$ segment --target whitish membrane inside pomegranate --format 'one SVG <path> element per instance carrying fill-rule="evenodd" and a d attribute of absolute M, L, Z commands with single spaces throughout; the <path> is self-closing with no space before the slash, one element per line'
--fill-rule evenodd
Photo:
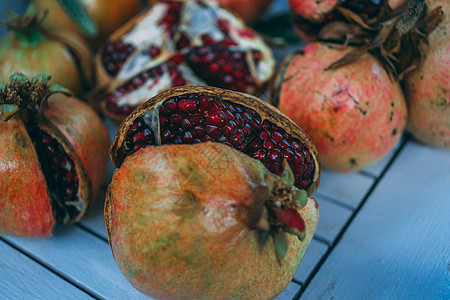
<path fill-rule="evenodd" d="M 294 138 L 279 127 L 267 120 L 262 121 L 257 112 L 252 109 L 214 97 L 194 93 L 173 97 L 168 99 L 153 109 L 146 112 L 136 119 L 129 129 L 126 138 L 126 153 L 129 155 L 148 145 L 173 144 L 192 144 L 210 141 L 217 142 L 227 145 L 261 161 L 270 171 L 278 175 L 282 173 L 282 160 L 286 159 L 294 173 L 296 186 L 301 189 L 306 189 L 311 185 L 315 170 L 314 160 L 309 152 L 298 139 Z"/>
<path fill-rule="evenodd" d="M 29 134 L 32 140 L 36 150 L 42 171 L 46 180 L 48 189 L 55 218 L 58 223 L 64 223 L 70 220 L 75 220 L 84 209 L 84 203 L 79 199 L 78 194 L 79 181 L 75 164 L 73 158 L 67 154 L 62 145 L 50 135 L 37 127 L 35 127 L 29 130 Z"/>
<path fill-rule="evenodd" d="M 103 48 L 102 61 L 106 72 L 122 81 L 127 81 L 126 93 L 109 92 L 105 98 L 107 103 L 106 108 L 112 112 L 126 115 L 138 104 L 142 103 L 150 97 L 134 99 L 134 95 L 143 93 L 130 93 L 132 88 L 130 84 L 133 80 L 142 81 L 148 80 L 141 76 L 151 70 L 163 66 L 166 62 L 178 71 L 184 80 L 174 80 L 160 79 L 164 72 L 153 73 L 152 77 L 154 81 L 166 81 L 164 85 L 149 85 L 144 87 L 134 84 L 133 90 L 142 89 L 154 95 L 164 89 L 180 85 L 209 85 L 254 94 L 267 82 L 273 72 L 274 62 L 269 48 L 255 32 L 236 19 L 232 14 L 221 8 L 215 2 L 195 1 L 181 2 L 163 1 L 153 6 L 150 12 L 129 32 L 114 41 L 107 41 Z M 117 101 L 126 94 L 125 100 Z"/>

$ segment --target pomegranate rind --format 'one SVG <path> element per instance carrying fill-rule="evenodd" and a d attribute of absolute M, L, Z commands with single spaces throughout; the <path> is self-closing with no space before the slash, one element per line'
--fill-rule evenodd
<path fill-rule="evenodd" d="M 52 83 L 56 83 L 66 87 L 79 96 L 84 90 L 83 82 L 80 76 L 75 59 L 66 46 L 61 42 L 51 39 L 47 39 L 35 44 L 28 44 L 17 38 L 15 33 L 9 33 L 0 41 L 0 64 L 2 68 L 0 72 L 0 81 L 7 82 L 11 74 L 19 71 L 29 77 L 44 73 L 47 74 L 52 74 Z M 82 43 L 84 42 L 79 40 L 79 48 L 73 49 L 83 54 L 88 47 Z M 90 63 L 91 75 L 93 66 L 92 61 L 92 56 L 88 49 L 89 57 L 83 60 L 83 65 Z M 72 35 L 74 39 L 78 38 L 71 33 L 66 33 L 67 36 Z"/>
<path fill-rule="evenodd" d="M 92 44 L 96 45 L 103 41 L 106 36 L 139 12 L 141 2 L 138 0 L 99 0 L 95 1 L 89 0 L 82 0 L 81 2 L 86 8 L 90 16 L 93 20 L 97 27 L 98 33 L 94 38 L 88 38 L 86 33 L 71 19 L 61 7 L 52 0 L 32 0 L 28 9 L 29 12 L 35 12 L 42 13 L 48 10 L 48 13 L 43 22 L 46 28 L 55 28 L 68 30 L 75 33 L 79 36 L 89 40 Z"/>
<path fill-rule="evenodd" d="M 54 94 L 48 100 L 48 109 L 45 110 L 45 115 L 64 135 L 68 140 L 82 163 L 76 167 L 79 173 L 82 169 L 87 173 L 86 176 L 92 183 L 92 197 L 88 197 L 89 202 L 97 195 L 105 178 L 106 169 L 105 167 L 108 161 L 109 135 L 105 126 L 94 110 L 90 106 L 74 97 L 68 97 L 62 94 Z"/>
<path fill-rule="evenodd" d="M 0 139 L 2 142 L 0 149 L 0 185 L 1 189 L 0 198 L 0 235 L 31 237 L 47 237 L 52 235 L 56 223 L 53 213 L 50 197 L 47 190 L 45 179 L 40 167 L 37 155 L 34 149 L 33 144 L 22 122 L 15 116 L 7 122 L 0 121 Z"/>
<path fill-rule="evenodd" d="M 284 129 L 289 135 L 300 140 L 300 141 L 309 152 L 314 160 L 315 170 L 312 182 L 307 191 L 309 195 L 313 194 L 317 189 L 320 180 L 321 168 L 318 157 L 318 153 L 313 143 L 306 133 L 298 126 L 276 108 L 256 97 L 248 94 L 206 86 L 182 86 L 163 91 L 143 104 L 130 114 L 121 124 L 110 148 L 110 156 L 112 161 L 116 168 L 120 167 L 125 158 L 126 154 L 125 140 L 130 127 L 134 122 L 136 118 L 140 117 L 143 113 L 156 107 L 167 99 L 187 94 L 197 94 L 216 97 L 226 101 L 251 108 L 257 112 L 261 118 L 261 124 L 265 119 Z"/>
<path fill-rule="evenodd" d="M 367 54 L 360 58 L 357 63 L 350 64 L 337 69 L 324 71 L 330 64 L 340 58 L 352 49 L 350 47 L 339 49 L 320 43 L 312 43 L 288 57 L 282 63 L 272 84 L 270 93 L 274 102 L 284 113 L 301 127 L 309 135 L 319 151 L 322 164 L 329 169 L 340 172 L 351 172 L 364 169 L 382 159 L 394 146 L 400 138 L 405 127 L 407 116 L 407 109 L 402 90 L 397 82 L 391 81 L 387 73 L 374 57 Z"/>
<path fill-rule="evenodd" d="M 427 1 L 430 10 L 439 5 L 442 6 L 444 13 L 443 20 L 439 26 L 428 36 L 428 50 L 418 69 L 407 75 L 405 79 L 405 93 L 408 104 L 409 117 L 407 125 L 407 130 L 416 138 L 427 145 L 450 148 L 450 75 L 448 70 L 450 69 L 450 43 L 448 37 L 450 34 L 450 4 L 442 1 Z"/>
<path fill-rule="evenodd" d="M 294 235 L 287 233 L 288 246 L 286 255 L 279 264 L 271 237 L 261 246 L 258 231 L 250 229 L 248 225 L 249 211 L 258 186 L 266 186 L 265 175 L 274 176 L 260 162 L 224 145 L 215 143 L 204 143 L 192 145 L 165 145 L 157 147 L 148 146 L 127 157 L 121 167 L 115 172 L 107 193 L 105 207 L 105 224 L 114 258 L 123 274 L 135 288 L 153 297 L 164 299 L 229 299 L 235 297 L 242 299 L 273 299 L 285 289 L 296 272 L 317 227 L 319 212 L 315 200 L 309 198 L 306 205 L 298 211 L 306 224 L 306 237 L 301 241 Z M 167 183 L 176 183 L 172 189 Z"/>

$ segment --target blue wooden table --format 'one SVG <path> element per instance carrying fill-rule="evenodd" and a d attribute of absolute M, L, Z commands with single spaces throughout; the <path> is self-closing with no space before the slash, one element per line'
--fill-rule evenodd
<path fill-rule="evenodd" d="M 365 171 L 343 175 L 324 169 L 320 186 L 315 196 L 320 208 L 321 217 L 316 234 L 297 273 L 288 287 L 277 299 L 450 299 L 450 150 L 436 149 L 421 145 L 406 134 L 392 152 L 383 160 Z M 107 240 L 103 217 L 103 196 L 109 179 L 107 178 L 101 195 L 93 208 L 82 222 L 74 226 L 60 227 L 53 238 L 39 239 L 0 237 L 0 299 L 149 299 L 129 284 L 119 271 L 113 259 Z M 270 12 L 274 15 L 285 12 L 287 8 L 285 0 L 276 1 Z M 0 3 L 2 14 L 5 6 L 23 9 L 25 1 L 4 1 Z M 111 134 L 115 134 L 116 126 L 108 124 Z M 114 171 L 110 163 L 110 174 Z"/>

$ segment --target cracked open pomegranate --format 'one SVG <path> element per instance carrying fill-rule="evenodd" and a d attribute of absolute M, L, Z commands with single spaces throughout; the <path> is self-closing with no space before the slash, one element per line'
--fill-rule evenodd
<path fill-rule="evenodd" d="M 97 193 L 104 179 L 109 141 L 108 132 L 97 115 L 91 107 L 77 99 L 67 95 L 67 90 L 55 85 L 48 85 L 49 78 L 43 75 L 28 79 L 23 74 L 13 74 L 8 83 L 0 83 L 0 92 L 0 191 L 0 235 L 32 237 L 51 236 L 57 224 L 77 222 L 85 213 L 87 208 Z"/>
<path fill-rule="evenodd" d="M 191 85 L 210 85 L 253 94 L 260 92 L 273 73 L 274 61 L 270 49 L 252 29 L 245 26 L 241 20 L 212 1 L 159 1 L 144 13 L 133 19 L 113 34 L 98 52 L 97 69 L 102 110 L 113 119 L 120 121 L 146 100 L 163 90 L 174 86 Z"/>
<path fill-rule="evenodd" d="M 317 226 L 319 213 L 316 201 L 308 197 L 306 191 L 294 187 L 294 175 L 286 162 L 280 178 L 273 174 L 260 162 L 225 145 L 210 142 L 192 145 L 174 145 L 148 146 L 128 155 L 115 173 L 108 189 L 105 206 L 105 223 L 113 256 L 121 271 L 130 283 L 141 292 L 159 299 L 273 299 L 287 287 L 298 268 Z"/>
<path fill-rule="evenodd" d="M 294 172 L 295 187 L 307 190 L 310 195 L 316 190 L 320 173 L 316 149 L 306 134 L 296 125 L 277 110 L 261 100 L 253 96 L 212 87 L 198 86 L 172 88 L 160 93 L 142 105 L 123 121 L 114 140 L 110 150 L 112 161 L 116 167 L 120 167 L 125 158 L 140 149 L 149 145 L 174 144 L 192 144 L 211 141 L 222 143 L 246 154 L 262 162 L 272 173 L 280 175 L 282 171 L 282 162 L 285 158 Z"/>
<path fill-rule="evenodd" d="M 348 64 L 337 69 L 327 69 L 331 64 L 352 51 L 352 47 L 335 47 L 321 43 L 312 43 L 286 58 L 280 67 L 271 88 L 271 96 L 275 105 L 304 130 L 309 135 L 319 151 L 322 164 L 335 171 L 346 172 L 361 170 L 375 163 L 384 157 L 394 146 L 401 136 L 406 124 L 407 110 L 403 93 L 398 82 L 392 80 L 379 61 L 369 54 L 364 54 L 355 62 Z"/>

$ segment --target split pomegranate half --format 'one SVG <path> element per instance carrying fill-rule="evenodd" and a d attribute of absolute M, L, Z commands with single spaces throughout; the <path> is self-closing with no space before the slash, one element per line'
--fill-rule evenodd
<path fill-rule="evenodd" d="M 249 95 L 211 87 L 195 86 L 188 87 L 178 87 L 162 92 L 142 105 L 123 121 L 110 150 L 111 158 L 116 167 L 120 167 L 125 157 L 148 145 L 177 144 L 192 144 L 210 141 L 225 144 L 248 155 L 260 161 L 274 174 L 281 175 L 283 170 L 282 165 L 283 159 L 288 162 L 294 174 L 296 188 L 307 190 L 310 195 L 316 190 L 319 183 L 320 168 L 315 147 L 305 133 L 296 125 L 281 113 L 258 98 Z"/>
<path fill-rule="evenodd" d="M 161 91 L 175 86 L 188 85 L 209 85 L 254 94 L 258 94 L 269 80 L 274 70 L 274 60 L 270 49 L 258 35 L 250 28 L 245 26 L 242 20 L 219 6 L 216 2 L 206 1 L 159 1 L 145 12 L 131 21 L 112 35 L 99 51 L 97 65 L 99 83 L 104 91 L 102 108 L 107 115 L 119 121 L 148 99 Z"/>

